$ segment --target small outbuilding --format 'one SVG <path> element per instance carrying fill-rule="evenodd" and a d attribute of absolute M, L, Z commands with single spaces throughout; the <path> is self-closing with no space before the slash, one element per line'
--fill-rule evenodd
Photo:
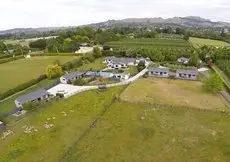
<path fill-rule="evenodd" d="M 14 101 L 17 108 L 23 108 L 23 104 L 30 102 L 34 102 L 43 100 L 48 99 L 49 95 L 49 93 L 44 89 L 40 89 L 36 91 L 20 97 L 18 98 Z"/>
<path fill-rule="evenodd" d="M 182 58 L 178 58 L 178 62 L 184 64 L 188 64 L 190 60 L 191 59 L 184 57 L 180 57 Z"/>

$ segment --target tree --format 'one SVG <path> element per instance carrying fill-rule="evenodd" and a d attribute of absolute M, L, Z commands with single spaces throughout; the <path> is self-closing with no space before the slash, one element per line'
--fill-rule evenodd
<path fill-rule="evenodd" d="M 43 50 L 46 48 L 47 44 L 45 39 L 39 39 L 39 40 L 32 42 L 29 44 L 30 48 L 35 48 Z"/>
<path fill-rule="evenodd" d="M 55 60 L 54 62 L 53 60 L 53 65 L 56 65 L 61 66 L 61 62 L 59 60 Z"/>
<path fill-rule="evenodd" d="M 62 75 L 63 71 L 62 73 L 62 67 L 58 65 L 48 65 L 46 69 L 46 74 L 49 79 L 53 79 L 58 77 Z"/>
<path fill-rule="evenodd" d="M 194 53 L 190 59 L 189 61 L 189 65 L 192 66 L 198 66 L 199 62 L 199 58 L 197 54 Z"/>
<path fill-rule="evenodd" d="M 188 32 L 187 31 L 184 35 L 183 39 L 187 41 L 188 41 L 190 36 Z"/>
<path fill-rule="evenodd" d="M 220 76 L 216 74 L 214 74 L 214 75 L 207 79 L 204 84 L 206 90 L 210 91 L 211 92 L 215 92 L 215 93 L 223 90 L 224 88 L 224 86 L 223 81 L 222 81 Z"/>
<path fill-rule="evenodd" d="M 4 42 L 2 41 L 0 41 L 0 54 L 2 54 L 5 50 L 6 52 L 7 48 Z"/>
<path fill-rule="evenodd" d="M 145 63 L 146 62 L 140 61 L 137 67 L 137 68 L 139 72 L 146 68 Z"/>
<path fill-rule="evenodd" d="M 102 53 L 100 48 L 96 46 L 95 48 L 94 46 L 93 53 L 95 58 L 98 58 L 102 56 Z"/>
<path fill-rule="evenodd" d="M 47 42 L 47 48 L 48 52 L 55 53 L 59 53 L 59 51 L 60 45 L 56 39 L 48 39 Z"/>

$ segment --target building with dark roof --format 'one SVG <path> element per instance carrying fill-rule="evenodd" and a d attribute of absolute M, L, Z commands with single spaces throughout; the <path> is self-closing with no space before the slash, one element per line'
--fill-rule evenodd
<path fill-rule="evenodd" d="M 77 72 L 73 72 L 67 73 L 60 78 L 60 82 L 64 84 L 67 84 L 72 81 L 76 79 L 79 79 L 84 77 L 85 73 L 86 72 L 81 72 L 75 71 Z"/>
<path fill-rule="evenodd" d="M 20 97 L 18 98 L 14 101 L 17 108 L 23 108 L 23 104 L 30 102 L 38 101 L 46 99 L 49 97 L 49 93 L 44 89 L 40 89 L 36 91 Z"/>
<path fill-rule="evenodd" d="M 181 79 L 196 80 L 197 80 L 197 76 L 199 75 L 198 70 L 177 70 L 176 73 L 176 77 Z"/>
<path fill-rule="evenodd" d="M 162 77 L 168 77 L 169 75 L 169 69 L 167 68 L 149 68 L 149 76 Z"/>

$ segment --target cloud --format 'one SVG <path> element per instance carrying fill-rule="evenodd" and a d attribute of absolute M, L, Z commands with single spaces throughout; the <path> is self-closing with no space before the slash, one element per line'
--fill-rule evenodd
<path fill-rule="evenodd" d="M 177 16 L 199 16 L 216 21 L 230 21 L 229 13 L 230 9 L 230 2 L 227 0 L 172 0 L 108 0 L 86 0 L 82 1 L 78 0 L 1 0 L 0 13 L 0 29 L 4 29 L 20 27 L 31 27 L 66 26 L 72 26 L 85 24 L 95 22 L 104 21 L 110 19 L 120 19 L 134 17 L 162 17 L 167 18 Z"/>

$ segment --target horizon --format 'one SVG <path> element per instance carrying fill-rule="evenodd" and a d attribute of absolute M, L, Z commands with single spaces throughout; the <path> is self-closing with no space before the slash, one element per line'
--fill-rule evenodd
<path fill-rule="evenodd" d="M 208 20 L 212 22 L 223 22 L 230 23 L 230 22 L 224 21 L 215 21 L 208 18 L 198 16 L 194 16 L 190 15 L 191 16 L 182 16 L 184 17 L 180 16 L 166 17 L 160 17 L 162 16 L 156 17 L 129 17 L 121 19 L 108 19 L 103 21 L 97 22 L 93 22 L 84 24 L 76 25 L 58 26 L 45 26 L 31 27 L 33 26 L 29 27 L 17 27 L 13 28 L 3 29 L 0 28 L 0 31 L 14 30 L 17 29 L 32 29 L 47 28 L 61 28 L 76 27 L 80 26 L 93 24 L 98 23 L 114 20 L 116 21 L 128 19 L 146 19 L 159 18 L 166 19 L 178 17 L 182 18 L 189 17 L 197 17 Z"/>
<path fill-rule="evenodd" d="M 227 0 L 210 0 L 208 3 L 204 0 L 190 0 L 186 1 L 180 0 L 176 0 L 172 2 L 169 0 L 156 1 L 158 0 L 145 0 L 144 2 L 140 0 L 122 0 L 114 1 L 92 0 L 86 0 L 78 3 L 77 0 L 51 0 L 47 1 L 43 0 L 38 1 L 34 0 L 1 0 L 3 1 L 0 7 L 0 18 L 4 23 L 0 23 L 0 31 L 18 28 L 29 28 L 52 27 L 57 27 L 76 26 L 94 23 L 101 22 L 113 19 L 119 20 L 132 17 L 133 18 L 149 18 L 160 17 L 164 18 L 179 17 L 184 17 L 194 15 L 217 22 L 217 21 L 230 22 L 229 12 L 230 10 L 230 2 Z"/>

